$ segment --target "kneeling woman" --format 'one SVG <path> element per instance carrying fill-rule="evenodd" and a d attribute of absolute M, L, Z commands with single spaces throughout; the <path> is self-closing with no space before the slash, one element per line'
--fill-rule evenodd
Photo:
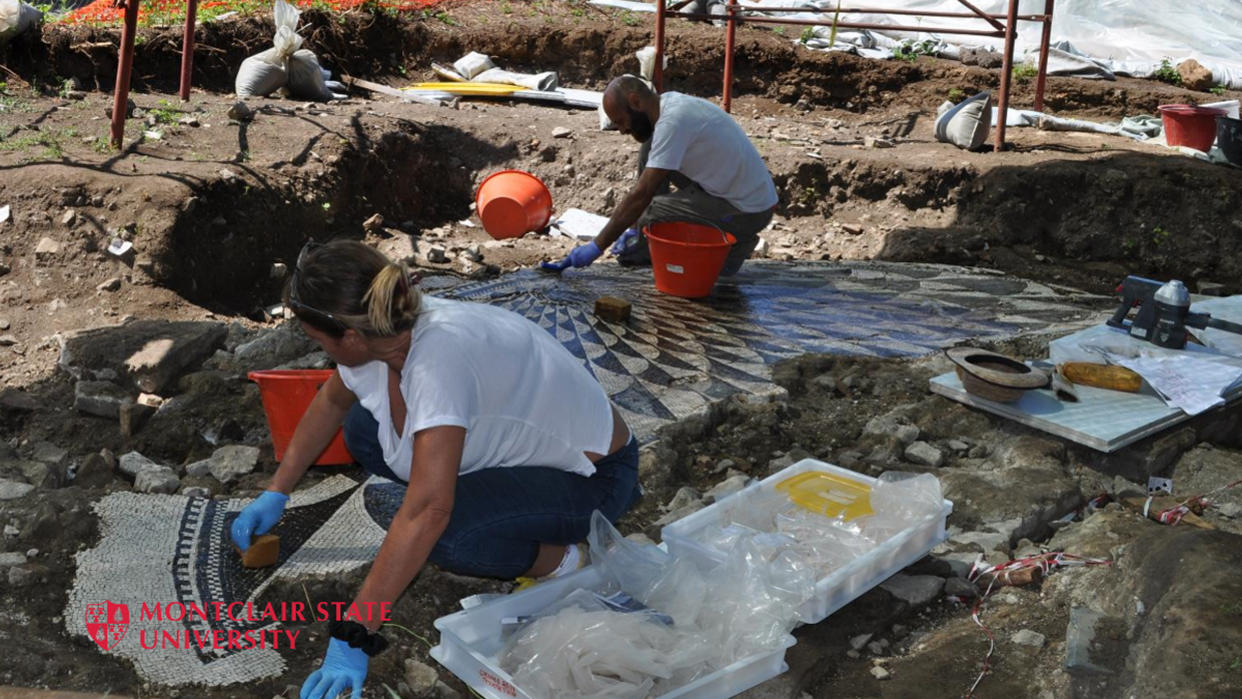
<path fill-rule="evenodd" d="M 581 363 L 544 330 L 513 312 L 487 305 L 425 297 L 410 285 L 406 269 L 359 242 L 339 241 L 302 249 L 285 298 L 305 330 L 338 365 L 338 370 L 321 389 L 300 422 L 269 489 L 241 512 L 232 527 L 233 539 L 244 551 L 253 535 L 267 532 L 279 519 L 292 489 L 343 423 L 349 450 L 368 472 L 409 485 L 355 602 L 361 610 L 396 601 L 427 560 L 459 574 L 505 578 L 559 574 L 578 568 L 580 552 L 573 544 L 586 538 L 593 509 L 615 521 L 638 498 L 636 441 L 600 385 Z M 376 619 L 334 624 L 324 664 L 304 684 L 301 697 L 332 697 L 350 686 L 359 697 L 369 657 L 383 647 Z"/>

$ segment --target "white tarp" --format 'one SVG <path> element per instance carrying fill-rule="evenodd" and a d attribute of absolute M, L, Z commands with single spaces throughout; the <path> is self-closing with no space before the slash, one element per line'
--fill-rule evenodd
<path fill-rule="evenodd" d="M 1213 72 L 1215 82 L 1239 90 L 1242 86 L 1242 0 L 1199 0 L 1195 2 L 1172 3 L 1135 0 L 1058 0 L 1055 6 L 1051 39 L 1069 55 L 1089 56 L 1101 69 L 1098 77 L 1107 77 L 1107 73 L 1147 77 L 1167 58 L 1174 66 L 1188 58 L 1194 58 Z M 979 29 L 989 26 L 981 19 L 850 13 L 841 15 L 841 21 L 880 24 Z M 866 0 L 867 8 L 966 12 L 970 11 L 957 0 Z M 955 45 L 1003 49 L 1003 39 L 950 34 L 891 33 L 891 38 L 942 41 Z M 839 48 L 846 41 L 864 50 L 858 52 L 873 57 L 877 46 L 883 50 L 889 42 L 870 36 L 879 32 L 841 32 L 836 37 Z M 1019 58 L 1029 51 L 1037 55 L 1042 26 L 1037 23 L 1019 22 L 1016 47 Z M 837 0 L 741 0 L 742 5 L 761 11 L 763 6 L 837 8 Z M 1006 14 L 1009 0 L 973 0 L 972 4 L 987 13 Z M 1041 14 L 1044 10 L 1045 0 L 1019 0 L 1019 14 Z M 818 28 L 812 47 L 827 48 L 828 27 Z M 1070 71 L 1072 67 L 1053 64 L 1050 72 Z M 947 57 L 955 57 L 955 49 L 939 51 Z M 805 16 L 831 19 L 831 13 Z M 781 12 L 785 18 L 797 16 Z"/>

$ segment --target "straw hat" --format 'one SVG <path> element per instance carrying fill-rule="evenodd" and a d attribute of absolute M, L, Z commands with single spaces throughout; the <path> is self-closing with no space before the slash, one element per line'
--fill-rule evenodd
<path fill-rule="evenodd" d="M 1026 390 L 1044 387 L 1049 383 L 1050 377 L 1045 371 L 1033 368 L 1018 360 L 1005 355 L 973 347 L 959 347 L 946 350 L 946 355 L 954 363 L 957 374 L 967 393 L 998 402 L 1012 402 L 1018 400 Z"/>

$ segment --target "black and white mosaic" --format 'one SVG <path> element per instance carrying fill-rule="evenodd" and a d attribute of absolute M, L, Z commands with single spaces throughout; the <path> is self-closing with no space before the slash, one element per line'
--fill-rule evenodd
<path fill-rule="evenodd" d="M 810 351 L 872 356 L 919 356 L 962 340 L 1084 325 L 1102 301 L 1076 292 L 980 271 L 941 266 L 873 263 L 837 264 L 751 262 L 737 277 L 720 283 L 711 298 L 690 301 L 655 292 L 649 270 L 628 270 L 605 264 L 556 276 L 528 270 L 478 284 L 433 277 L 423 285 L 432 294 L 505 306 L 533 320 L 557 338 L 595 374 L 641 439 L 650 441 L 660 425 L 698 412 L 714 401 L 739 392 L 765 398 L 781 391 L 770 381 L 773 362 Z M 228 539 L 228 526 L 247 501 L 115 492 L 94 505 L 100 520 L 100 544 L 77 555 L 77 575 L 63 616 L 69 633 L 87 636 L 87 606 L 108 602 L 128 605 L 133 618 L 143 602 L 220 603 L 255 601 L 274 580 L 345 572 L 371 562 L 404 491 L 400 486 L 376 479 L 362 483 L 337 475 L 294 495 L 276 531 L 282 536 L 279 564 L 268 569 L 242 569 Z M 146 681 L 167 685 L 244 683 L 285 672 L 280 652 L 267 648 L 227 651 L 188 649 L 143 649 L 134 635 L 107 651 L 129 659 Z M 594 300 L 608 294 L 633 303 L 633 318 L 620 325 L 593 316 Z M 187 630 L 262 630 L 252 623 L 194 619 L 182 622 Z"/>
<path fill-rule="evenodd" d="M 747 263 L 739 275 L 718 283 L 711 297 L 692 301 L 655 292 L 650 270 L 601 265 L 554 275 L 528 269 L 485 282 L 458 284 L 441 277 L 423 281 L 429 293 L 500 305 L 523 315 L 544 327 L 593 372 L 642 441 L 650 441 L 660 425 L 697 413 L 715 401 L 739 392 L 765 398 L 782 392 L 771 381 L 770 366 L 778 360 L 812 352 L 884 357 L 925 355 L 967 339 L 1001 337 L 1058 326 L 1076 327 L 1101 300 L 1067 288 L 1058 288 L 985 271 L 948 266 L 883 263 L 787 263 L 756 261 Z M 632 302 L 632 319 L 620 325 L 593 316 L 594 300 L 609 294 Z"/>

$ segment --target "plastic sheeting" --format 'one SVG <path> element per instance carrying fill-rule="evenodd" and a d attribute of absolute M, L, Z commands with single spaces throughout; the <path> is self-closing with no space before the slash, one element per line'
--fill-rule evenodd
<path fill-rule="evenodd" d="M 1188 3 L 1142 2 L 1138 0 L 1058 0 L 1055 5 L 1051 39 L 1071 55 L 1088 56 L 1112 74 L 1148 77 L 1166 58 L 1174 65 L 1193 57 L 1213 72 L 1216 83 L 1242 90 L 1242 3 L 1237 0 L 1204 0 Z M 878 14 L 848 13 L 841 16 L 847 22 L 977 29 L 988 26 L 980 19 L 925 17 Z M 957 0 L 868 0 L 864 3 L 843 3 L 844 7 L 864 5 L 868 8 L 964 12 L 970 11 Z M 941 40 L 953 45 L 1003 49 L 1003 39 L 949 34 L 893 32 L 890 37 Z M 740 4 L 761 11 L 763 7 L 800 7 L 836 8 L 837 0 L 741 0 Z M 1016 43 L 1017 55 L 1038 51 L 1042 25 L 1020 21 Z M 848 40 L 862 55 L 875 56 L 875 43 L 885 44 L 872 36 L 859 43 L 853 35 L 873 35 L 879 32 L 840 33 L 837 46 Z M 975 6 L 987 13 L 1006 14 L 1009 0 L 973 0 Z M 1019 14 L 1040 14 L 1045 10 L 1045 0 L 1020 0 Z M 1060 72 L 1061 67 L 1054 65 L 1049 72 Z M 828 37 L 826 27 L 817 36 Z M 832 18 L 823 14 L 806 17 Z"/>

